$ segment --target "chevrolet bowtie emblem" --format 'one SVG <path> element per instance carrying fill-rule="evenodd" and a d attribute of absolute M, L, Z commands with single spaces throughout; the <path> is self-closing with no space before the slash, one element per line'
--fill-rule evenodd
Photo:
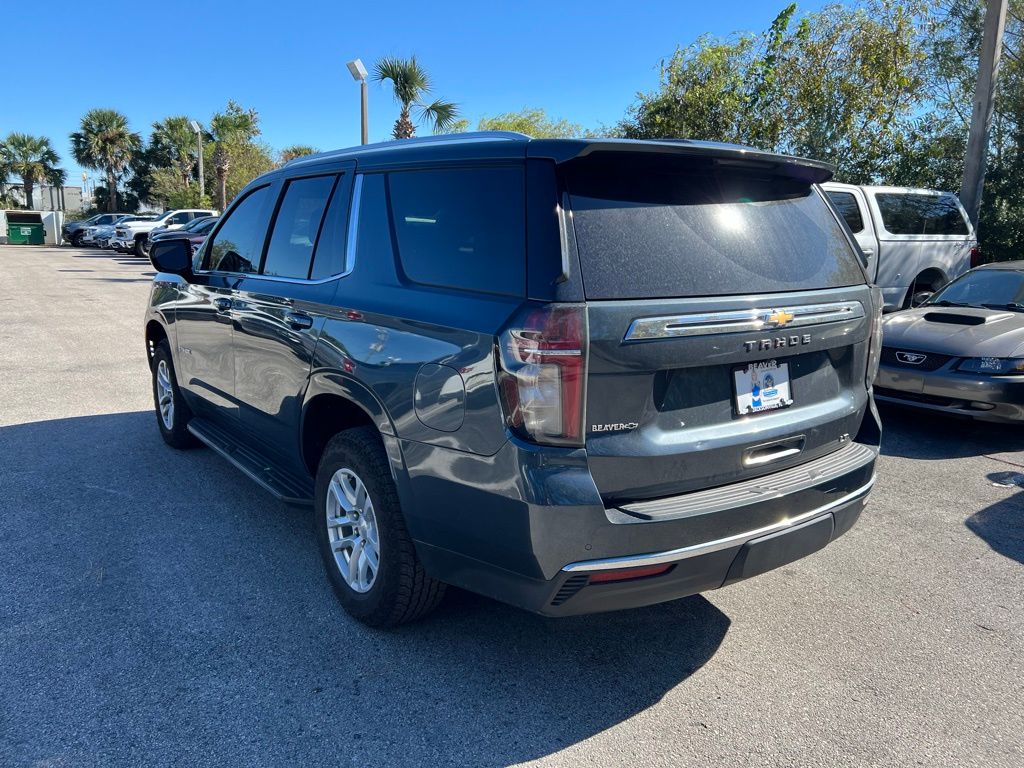
<path fill-rule="evenodd" d="M 774 310 L 761 318 L 765 324 L 770 327 L 776 328 L 785 326 L 794 319 L 794 314 L 790 313 L 785 310 Z"/>

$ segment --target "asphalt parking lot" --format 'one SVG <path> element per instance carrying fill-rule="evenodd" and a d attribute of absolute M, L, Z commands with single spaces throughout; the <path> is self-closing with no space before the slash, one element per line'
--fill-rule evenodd
<path fill-rule="evenodd" d="M 1024 428 L 991 428 L 884 410 L 886 431 L 876 490 L 861 522 L 836 544 L 794 565 L 720 591 L 648 609 L 561 620 L 542 619 L 465 593 L 450 594 L 441 610 L 424 621 L 389 632 L 367 630 L 346 617 L 329 590 L 304 512 L 281 505 L 209 451 L 174 452 L 163 444 L 155 426 L 141 331 L 151 267 L 140 260 L 98 251 L 7 246 L 0 256 L 0 766 L 273 765 L 441 765 L 1021 766 L 1024 759 Z"/>

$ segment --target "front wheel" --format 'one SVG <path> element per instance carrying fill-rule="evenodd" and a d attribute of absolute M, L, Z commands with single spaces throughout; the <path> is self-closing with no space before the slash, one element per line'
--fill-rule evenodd
<path fill-rule="evenodd" d="M 153 391 L 157 422 L 162 437 L 167 444 L 179 450 L 196 446 L 199 441 L 188 431 L 187 426 L 192 414 L 182 397 L 177 382 L 169 347 L 165 340 L 157 345 L 152 362 Z"/>
<path fill-rule="evenodd" d="M 368 625 L 378 627 L 393 626 L 417 619 L 434 609 L 443 597 L 445 585 L 427 575 L 420 563 L 405 525 L 386 453 L 378 433 L 369 426 L 345 430 L 332 438 L 326 447 L 317 472 L 314 511 L 314 529 L 328 574 L 339 600 L 350 615 Z"/>
<path fill-rule="evenodd" d="M 134 251 L 135 255 L 141 258 L 147 258 L 148 255 L 145 246 L 145 237 L 139 237 L 135 239 Z"/>

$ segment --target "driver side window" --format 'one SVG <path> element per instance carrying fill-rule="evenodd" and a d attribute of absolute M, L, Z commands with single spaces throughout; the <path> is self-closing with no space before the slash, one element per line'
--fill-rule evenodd
<path fill-rule="evenodd" d="M 269 219 L 268 204 L 269 187 L 261 187 L 252 191 L 233 208 L 212 240 L 206 247 L 203 270 L 237 273 L 254 273 L 258 271 Z"/>

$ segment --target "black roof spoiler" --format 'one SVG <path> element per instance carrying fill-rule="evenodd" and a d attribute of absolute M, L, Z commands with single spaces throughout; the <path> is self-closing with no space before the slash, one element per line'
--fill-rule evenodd
<path fill-rule="evenodd" d="M 616 154 L 639 153 L 715 158 L 739 166 L 749 163 L 767 169 L 773 169 L 788 176 L 796 177 L 811 183 L 822 183 L 833 178 L 835 167 L 825 162 L 805 158 L 768 152 L 741 145 L 680 139 L 642 140 L 610 139 L 539 139 L 530 141 L 526 148 L 529 157 L 549 158 L 560 164 L 601 153 Z"/>

